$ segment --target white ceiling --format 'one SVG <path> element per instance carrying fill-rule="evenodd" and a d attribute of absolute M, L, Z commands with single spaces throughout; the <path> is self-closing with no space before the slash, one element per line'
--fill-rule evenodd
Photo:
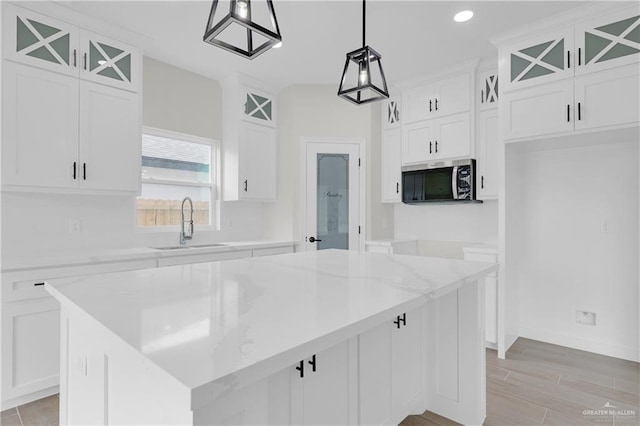
<path fill-rule="evenodd" d="M 77 11 L 145 36 L 149 40 L 143 54 L 168 63 L 219 80 L 236 71 L 258 78 L 278 88 L 296 84 L 338 84 L 347 52 L 361 47 L 361 19 L 362 2 L 357 0 L 327 1 L 299 0 L 273 0 L 284 43 L 283 48 L 271 50 L 251 61 L 202 42 L 202 37 L 212 1 L 67 1 L 61 3 Z M 382 63 L 389 84 L 419 76 L 475 57 L 487 58 L 496 57 L 496 50 L 489 41 L 490 37 L 526 24 L 586 4 L 581 1 L 371 1 L 367 2 L 367 43 L 382 55 Z M 474 19 L 465 23 L 455 23 L 452 18 L 455 13 L 468 8 L 475 12 Z"/>

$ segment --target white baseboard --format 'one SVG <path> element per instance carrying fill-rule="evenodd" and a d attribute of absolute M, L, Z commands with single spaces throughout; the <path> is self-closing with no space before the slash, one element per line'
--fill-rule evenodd
<path fill-rule="evenodd" d="M 520 327 L 518 335 L 522 337 L 581 350 L 636 362 L 640 362 L 640 350 L 636 347 L 610 344 L 557 333 L 549 332 L 550 331 L 526 327 Z"/>
<path fill-rule="evenodd" d="M 57 385 L 52 387 L 17 397 L 2 401 L 0 405 L 0 410 L 4 411 L 5 410 L 12 408 L 50 396 L 59 393 L 59 386 Z"/>

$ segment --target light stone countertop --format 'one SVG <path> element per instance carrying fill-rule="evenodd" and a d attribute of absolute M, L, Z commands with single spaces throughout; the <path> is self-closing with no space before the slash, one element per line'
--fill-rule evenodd
<path fill-rule="evenodd" d="M 190 389 L 194 400 L 202 400 L 228 386 L 234 386 L 245 377 L 254 377 L 280 370 L 316 352 L 343 341 L 430 300 L 474 282 L 497 269 L 497 265 L 448 259 L 332 250 L 224 261 L 70 278 L 47 280 L 45 287 L 62 305 L 83 311 Z"/>
<path fill-rule="evenodd" d="M 36 256 L 32 255 L 26 256 L 2 256 L 1 272 L 13 272 L 22 270 L 56 268 L 71 266 L 78 266 L 152 259 L 200 254 L 219 253 L 277 247 L 288 245 L 294 245 L 294 241 L 242 241 L 240 242 L 219 242 L 223 246 L 209 247 L 192 247 L 187 249 L 167 250 L 160 250 L 150 247 L 127 248 L 119 249 L 89 250 L 81 252 L 77 251 L 63 251 L 54 255 Z"/>

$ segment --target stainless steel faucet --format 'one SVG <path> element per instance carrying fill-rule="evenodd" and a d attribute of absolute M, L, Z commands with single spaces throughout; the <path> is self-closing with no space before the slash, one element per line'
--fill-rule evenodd
<path fill-rule="evenodd" d="M 182 202 L 181 209 L 181 223 L 180 244 L 185 245 L 187 240 L 191 240 L 194 232 L 194 228 L 193 215 L 194 211 L 193 207 L 193 203 L 190 197 L 185 197 Z M 188 221 L 189 223 L 189 232 L 187 235 L 185 232 L 185 222 L 187 222 L 185 219 L 185 209 L 184 211 L 186 201 L 188 201 L 190 206 L 190 217 Z"/>

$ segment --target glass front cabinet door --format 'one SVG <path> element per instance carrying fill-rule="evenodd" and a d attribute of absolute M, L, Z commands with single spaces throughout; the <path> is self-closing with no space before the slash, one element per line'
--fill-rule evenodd
<path fill-rule="evenodd" d="M 272 127 L 275 127 L 276 119 L 275 115 L 276 111 L 275 104 L 275 97 L 270 94 L 250 88 L 243 88 L 241 92 L 242 116 L 243 120 Z"/>
<path fill-rule="evenodd" d="M 573 27 L 566 30 L 546 33 L 533 38 L 526 42 L 517 44 L 509 47 L 505 65 L 507 69 L 500 74 L 509 78 L 501 83 L 505 91 L 518 89 L 531 86 L 536 84 L 549 82 L 572 76 L 575 65 L 572 60 L 573 38 Z"/>
<path fill-rule="evenodd" d="M 478 104 L 480 110 L 484 110 L 497 108 L 498 104 L 498 72 L 496 68 L 495 70 L 486 71 L 479 74 L 478 82 L 479 92 Z"/>
<path fill-rule="evenodd" d="M 83 79 L 131 91 L 137 92 L 139 87 L 139 70 L 137 49 L 128 45 L 101 35 L 86 31 L 82 31 L 80 38 L 81 56 L 79 65 L 81 70 L 80 75 Z"/>
<path fill-rule="evenodd" d="M 68 75 L 78 76 L 78 29 L 65 23 L 11 4 L 3 4 L 3 45 L 4 57 L 14 61 Z"/>
<path fill-rule="evenodd" d="M 399 127 L 401 123 L 401 105 L 399 97 L 391 97 L 383 102 L 382 111 L 382 123 L 383 129 L 390 129 Z"/>
<path fill-rule="evenodd" d="M 576 42 L 578 66 L 575 74 L 581 74 L 640 62 L 640 14 L 637 6 L 620 10 L 599 17 L 582 25 L 576 26 Z"/>

